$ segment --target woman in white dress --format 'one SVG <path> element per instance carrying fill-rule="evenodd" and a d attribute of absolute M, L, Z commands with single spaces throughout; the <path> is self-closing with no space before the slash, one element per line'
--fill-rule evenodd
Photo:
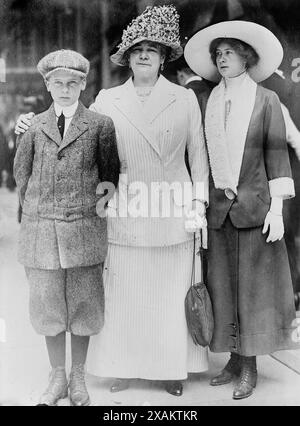
<path fill-rule="evenodd" d="M 88 371 L 96 376 L 117 378 L 110 387 L 113 393 L 129 387 L 129 378 L 135 378 L 165 381 L 166 391 L 179 397 L 183 392 L 182 380 L 187 378 L 188 372 L 202 372 L 208 369 L 207 350 L 194 344 L 188 333 L 183 302 L 191 280 L 194 232 L 187 232 L 187 220 L 185 212 L 204 217 L 206 204 L 208 200 L 208 176 L 209 170 L 199 107 L 194 92 L 169 82 L 160 73 L 164 63 L 178 58 L 182 53 L 179 38 L 179 17 L 174 6 L 149 7 L 128 26 L 124 33 L 118 51 L 110 58 L 115 64 L 131 67 L 133 77 L 120 86 L 107 90 L 101 90 L 90 110 L 111 116 L 115 126 L 122 173 L 114 199 L 108 206 L 108 252 L 104 268 L 105 306 L 105 324 L 100 334 L 91 339 L 88 362 Z M 191 178 L 185 165 L 185 152 L 187 148 Z"/>
<path fill-rule="evenodd" d="M 89 372 L 102 376 L 118 378 L 111 387 L 112 392 L 127 388 L 129 378 L 137 378 L 166 381 L 166 391 L 177 396 L 182 394 L 182 380 L 186 378 L 188 372 L 200 372 L 207 369 L 207 350 L 195 345 L 188 334 L 184 309 L 184 299 L 190 283 L 193 251 L 193 234 L 186 231 L 183 204 L 188 205 L 194 199 L 192 208 L 203 217 L 207 200 L 208 164 L 202 129 L 200 111 L 193 91 L 182 88 L 166 80 L 160 73 L 164 61 L 177 59 L 182 53 L 179 38 L 178 14 L 173 6 L 148 8 L 124 30 L 118 52 L 110 57 L 115 64 L 130 66 L 133 76 L 125 84 L 108 90 L 101 90 L 90 109 L 110 116 L 115 123 L 122 175 L 117 195 L 120 204 L 110 207 L 109 211 L 118 217 L 108 217 L 109 248 L 104 271 L 105 293 L 106 297 L 105 324 L 100 334 L 92 339 L 88 366 Z M 164 205 L 151 197 L 151 189 L 156 188 L 166 202 L 170 193 L 164 191 L 162 183 L 172 184 L 177 183 L 181 189 L 191 181 L 185 165 L 184 154 L 187 147 L 193 185 L 190 197 L 170 196 L 170 214 L 165 214 Z M 148 194 L 142 198 L 141 217 L 134 217 L 137 193 L 134 189 L 134 182 L 140 182 Z M 128 217 L 120 217 L 120 205 L 123 199 L 127 199 Z M 196 195 L 197 183 L 201 193 Z"/>

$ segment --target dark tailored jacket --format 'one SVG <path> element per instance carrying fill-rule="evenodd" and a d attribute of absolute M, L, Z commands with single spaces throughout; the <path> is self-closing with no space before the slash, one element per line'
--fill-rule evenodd
<path fill-rule="evenodd" d="M 228 214 L 235 228 L 248 228 L 262 226 L 270 206 L 270 194 L 268 181 L 281 177 L 292 177 L 287 148 L 285 126 L 278 97 L 274 92 L 257 85 L 256 99 L 248 130 L 238 185 L 238 193 L 236 198 L 231 200 L 226 197 L 224 190 L 216 189 L 210 175 L 210 203 L 207 214 L 208 226 L 215 229 L 220 228 Z"/>
<path fill-rule="evenodd" d="M 106 219 L 97 216 L 96 211 L 97 196 L 96 191 L 99 182 L 109 181 L 117 187 L 119 175 L 119 162 L 114 125 L 109 117 L 90 111 L 80 103 L 65 136 L 62 140 L 58 129 L 53 105 L 45 112 L 36 116 L 30 128 L 19 140 L 14 165 L 14 172 L 23 209 L 19 246 L 19 260 L 26 266 L 45 269 L 53 269 L 92 265 L 103 262 L 107 251 L 107 229 Z"/>
<path fill-rule="evenodd" d="M 203 126 L 204 126 L 205 118 L 205 114 L 207 102 L 211 91 L 213 87 L 213 86 L 210 87 L 204 80 L 200 81 L 201 80 L 194 80 L 185 85 L 185 88 L 193 90 L 196 96 L 200 109 L 202 121 Z M 190 175 L 191 175 L 188 157 L 188 152 L 186 148 L 185 155 L 185 161 L 187 169 Z M 211 85 L 213 84 L 212 82 Z"/>
<path fill-rule="evenodd" d="M 184 86 L 188 89 L 192 89 L 194 92 L 197 98 L 199 105 L 201 111 L 202 121 L 204 124 L 205 113 L 207 101 L 208 99 L 213 86 L 210 87 L 205 81 L 195 80 L 190 82 Z"/>

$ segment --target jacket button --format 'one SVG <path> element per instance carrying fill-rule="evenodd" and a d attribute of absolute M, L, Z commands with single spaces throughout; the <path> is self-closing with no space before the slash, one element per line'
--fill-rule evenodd
<path fill-rule="evenodd" d="M 72 213 L 70 212 L 66 212 L 66 217 L 70 217 Z"/>
<path fill-rule="evenodd" d="M 234 200 L 236 197 L 235 193 L 229 188 L 226 188 L 224 191 L 226 197 L 230 200 Z"/>

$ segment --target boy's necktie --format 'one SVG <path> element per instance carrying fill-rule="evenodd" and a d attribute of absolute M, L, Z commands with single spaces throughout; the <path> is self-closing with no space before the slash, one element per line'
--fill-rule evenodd
<path fill-rule="evenodd" d="M 65 126 L 65 117 L 63 113 L 64 112 L 62 112 L 58 119 L 58 122 L 57 123 L 60 134 L 62 139 L 63 139 L 64 132 Z"/>

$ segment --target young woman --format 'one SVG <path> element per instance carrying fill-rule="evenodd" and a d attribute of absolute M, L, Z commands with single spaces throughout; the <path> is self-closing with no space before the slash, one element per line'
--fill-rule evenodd
<path fill-rule="evenodd" d="M 213 386 L 229 383 L 236 374 L 239 378 L 233 394 L 234 400 L 251 396 L 257 380 L 256 356 L 293 347 L 292 334 L 292 325 L 295 315 L 292 286 L 286 249 L 283 237 L 282 203 L 284 199 L 295 196 L 286 143 L 285 128 L 278 97 L 275 93 L 259 86 L 257 82 L 264 80 L 274 72 L 282 60 L 282 47 L 274 35 L 264 27 L 250 22 L 232 21 L 217 24 L 199 32 L 188 42 L 185 52 L 186 59 L 192 69 L 206 79 L 220 83 L 213 90 L 208 101 L 205 119 L 205 131 L 211 168 L 210 191 L 210 204 L 208 212 L 209 242 L 209 258 L 208 285 L 214 308 L 215 328 L 210 350 L 217 352 L 231 352 L 230 360 L 222 372 L 210 381 Z"/>

